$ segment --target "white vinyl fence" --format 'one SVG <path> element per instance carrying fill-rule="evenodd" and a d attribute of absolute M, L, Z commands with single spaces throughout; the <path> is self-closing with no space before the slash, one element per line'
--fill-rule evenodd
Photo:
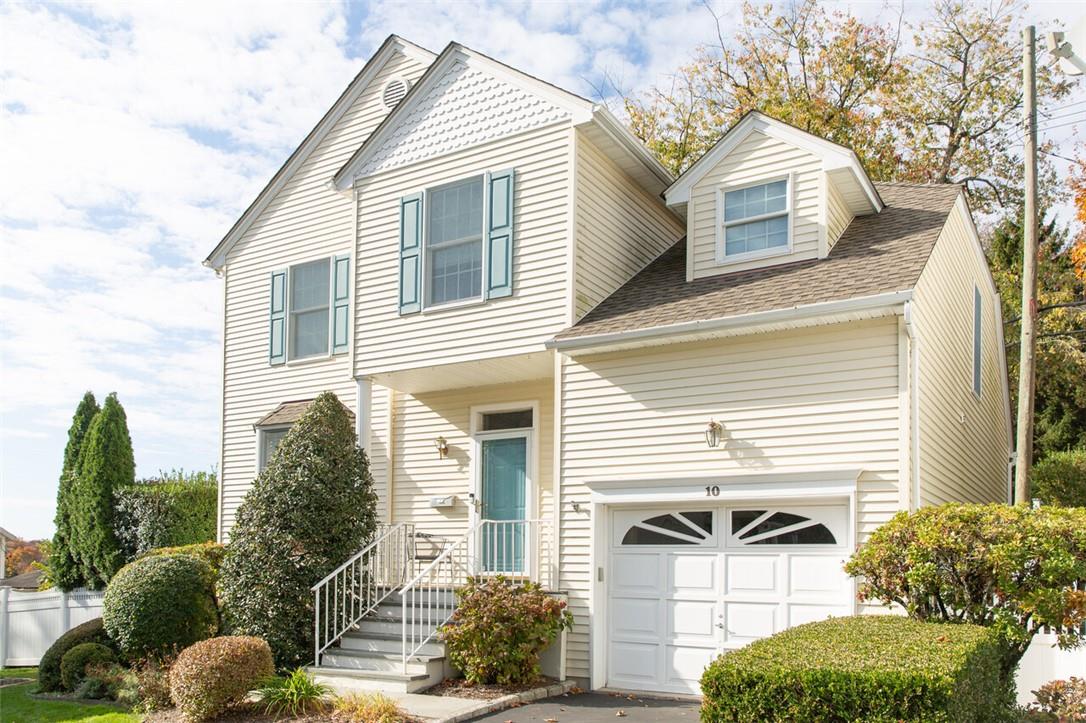
<path fill-rule="evenodd" d="M 27 666 L 37 665 L 42 655 L 59 636 L 71 628 L 101 615 L 103 592 L 79 589 L 66 593 L 56 590 L 40 592 L 23 592 L 4 587 L 0 591 L 0 667 Z"/>
<path fill-rule="evenodd" d="M 1021 660 L 1017 676 L 1017 695 L 1019 704 L 1026 705 L 1033 702 L 1035 698 L 1032 692 L 1048 682 L 1055 680 L 1065 680 L 1071 677 L 1086 678 L 1086 645 L 1070 650 L 1060 650 L 1056 645 L 1056 635 L 1048 633 L 1042 633 L 1035 636 L 1026 653 Z"/>

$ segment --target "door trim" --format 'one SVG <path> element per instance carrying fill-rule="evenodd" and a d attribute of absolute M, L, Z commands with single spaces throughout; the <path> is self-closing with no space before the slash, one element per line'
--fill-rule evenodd
<path fill-rule="evenodd" d="M 525 519 L 536 519 L 539 493 L 537 482 L 538 478 L 539 411 L 540 405 L 538 400 L 471 406 L 470 411 L 471 453 L 469 462 L 471 483 L 470 492 L 475 500 L 482 500 L 482 481 L 481 444 L 483 440 L 522 437 L 526 438 L 526 498 Z M 533 424 L 531 428 L 512 429 L 489 432 L 480 431 L 481 414 L 502 411 L 511 411 L 531 408 Z M 478 505 L 469 502 L 469 527 L 474 528 L 481 518 Z"/>

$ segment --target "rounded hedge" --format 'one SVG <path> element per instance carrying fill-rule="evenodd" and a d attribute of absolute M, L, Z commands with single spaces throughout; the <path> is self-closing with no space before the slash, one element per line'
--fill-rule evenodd
<path fill-rule="evenodd" d="M 183 554 L 193 556 L 203 560 L 211 567 L 214 576 L 217 581 L 225 553 L 225 547 L 222 543 L 210 542 L 192 544 L 172 547 L 165 547 L 152 549 L 140 555 L 141 558 L 157 556 Z"/>
<path fill-rule="evenodd" d="M 189 721 L 201 721 L 214 717 L 231 706 L 243 701 L 249 691 L 257 687 L 260 681 L 273 675 L 274 668 L 271 650 L 267 642 L 260 638 L 251 636 L 224 636 L 201 641 L 185 649 L 171 668 L 169 678 L 171 699 Z"/>
<path fill-rule="evenodd" d="M 73 691 L 85 680 L 87 665 L 102 663 L 109 663 L 114 661 L 114 654 L 111 649 L 98 643 L 90 642 L 78 644 L 63 655 L 61 665 L 61 678 L 65 690 Z"/>
<path fill-rule="evenodd" d="M 214 575 L 208 563 L 191 555 L 177 554 L 146 557 L 133 561 L 120 570 L 107 587 L 103 602 L 103 619 L 106 631 L 129 659 L 164 656 L 214 635 L 220 626 L 214 591 Z"/>
<path fill-rule="evenodd" d="M 104 628 L 102 618 L 94 618 L 71 629 L 59 637 L 44 654 L 40 660 L 38 674 L 39 690 L 46 692 L 54 692 L 62 689 L 62 661 L 65 654 L 74 647 L 84 643 L 96 643 L 109 647 L 114 646 Z"/>

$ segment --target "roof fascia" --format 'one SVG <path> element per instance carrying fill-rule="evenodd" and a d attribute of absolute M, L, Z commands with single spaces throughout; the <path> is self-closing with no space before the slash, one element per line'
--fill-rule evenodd
<path fill-rule="evenodd" d="M 675 182 L 675 177 L 613 114 L 605 106 L 596 105 L 593 110 L 593 120 L 612 138 L 635 157 L 656 177 L 660 180 L 665 188 Z"/>
<path fill-rule="evenodd" d="M 228 253 L 271 202 L 279 191 L 284 187 L 393 55 L 398 51 L 425 64 L 431 63 L 436 56 L 430 51 L 395 35 L 390 35 L 382 44 L 322 118 L 303 140 L 203 262 L 203 265 L 218 271 L 223 268 Z"/>

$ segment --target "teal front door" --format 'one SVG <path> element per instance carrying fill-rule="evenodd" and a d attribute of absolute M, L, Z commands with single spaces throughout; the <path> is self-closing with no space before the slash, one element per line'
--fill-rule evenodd
<path fill-rule="evenodd" d="M 525 574 L 526 523 L 520 522 L 526 519 L 527 487 L 527 436 L 517 436 L 481 440 L 481 479 L 482 519 L 496 521 L 484 526 L 481 540 L 483 568 L 487 573 Z"/>

